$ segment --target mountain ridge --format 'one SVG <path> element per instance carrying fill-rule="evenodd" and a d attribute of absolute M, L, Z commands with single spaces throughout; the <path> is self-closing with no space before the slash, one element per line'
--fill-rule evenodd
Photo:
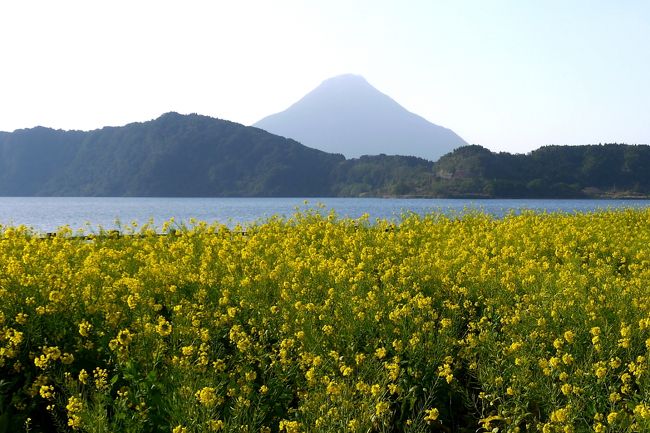
<path fill-rule="evenodd" d="M 545 146 L 527 154 L 496 153 L 477 145 L 461 147 L 445 155 L 435 162 L 412 156 L 377 155 L 348 159 L 339 154 L 330 154 L 269 133 L 261 129 L 197 114 L 186 115 L 170 112 L 153 120 L 86 131 L 68 131 L 39 127 L 0 134 L 0 196 L 124 196 L 189 197 L 316 197 L 337 196 L 349 197 L 522 198 L 650 198 L 650 146 L 615 144 L 578 146 Z"/>
<path fill-rule="evenodd" d="M 166 113 L 158 118 L 147 122 L 135 122 L 119 127 L 106 127 L 85 132 L 56 130 L 40 127 L 15 131 L 3 137 L 0 142 L 0 195 L 19 195 L 166 196 L 299 195 L 328 194 L 328 190 L 321 190 L 322 184 L 313 179 L 314 174 L 325 176 L 329 166 L 344 157 L 308 148 L 297 142 L 229 121 L 193 114 Z"/>

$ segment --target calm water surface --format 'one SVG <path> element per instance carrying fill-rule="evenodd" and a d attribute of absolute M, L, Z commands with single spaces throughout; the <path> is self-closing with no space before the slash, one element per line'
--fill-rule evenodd
<path fill-rule="evenodd" d="M 99 226 L 108 229 L 123 227 L 133 222 L 142 224 L 152 220 L 157 227 L 172 217 L 178 222 L 187 222 L 191 218 L 198 220 L 223 223 L 232 226 L 238 223 L 247 223 L 277 215 L 288 217 L 298 209 L 312 208 L 320 204 L 324 205 L 324 212 L 334 209 L 339 215 L 355 218 L 367 213 L 373 218 L 399 219 L 401 213 L 412 212 L 422 214 L 431 212 L 456 213 L 472 209 L 481 210 L 499 217 L 511 211 L 530 210 L 542 212 L 582 212 L 600 209 L 631 207 L 650 207 L 649 200 L 520 200 L 412 199 L 340 198 L 144 198 L 46 197 L 0 197 L 0 225 L 25 225 L 41 232 L 51 232 L 64 225 L 77 229 L 86 227 L 86 231 L 96 231 Z"/>

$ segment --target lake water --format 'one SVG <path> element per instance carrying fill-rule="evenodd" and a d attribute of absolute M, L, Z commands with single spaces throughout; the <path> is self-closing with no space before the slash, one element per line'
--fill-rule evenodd
<path fill-rule="evenodd" d="M 322 203 L 325 212 L 334 209 L 338 215 L 356 218 L 367 213 L 373 218 L 398 219 L 403 212 L 427 213 L 431 212 L 458 213 L 470 209 L 478 209 L 500 217 L 509 212 L 525 209 L 543 212 L 583 212 L 610 208 L 639 207 L 650 207 L 650 200 L 513 200 L 491 199 L 477 200 L 455 199 L 388 199 L 366 198 L 151 198 L 42 197 L 0 197 L 0 225 L 25 225 L 41 232 L 54 232 L 59 226 L 67 225 L 74 229 L 82 228 L 89 224 L 88 231 L 95 231 L 98 225 L 109 230 L 135 222 L 142 224 L 152 219 L 156 227 L 173 217 L 178 222 L 187 222 L 190 218 L 211 222 L 215 221 L 233 226 L 237 223 L 246 223 L 276 215 L 288 217 L 298 209 L 312 208 Z"/>

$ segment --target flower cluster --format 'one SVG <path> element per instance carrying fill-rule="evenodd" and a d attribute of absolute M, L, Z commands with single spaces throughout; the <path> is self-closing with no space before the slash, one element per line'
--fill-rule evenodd
<path fill-rule="evenodd" d="M 227 431 L 250 432 L 422 432 L 435 431 L 650 432 L 650 210 L 623 210 L 578 214 L 514 213 L 501 218 L 471 212 L 456 216 L 407 214 L 398 221 L 349 219 L 314 209 L 241 227 L 193 222 L 188 228 L 165 224 L 162 235 L 146 225 L 119 237 L 102 232 L 86 237 L 65 227 L 47 239 L 23 227 L 0 227 L 0 378 L 0 413 L 13 413 L 6 431 L 22 431 L 25 418 L 35 430 L 182 432 Z"/>

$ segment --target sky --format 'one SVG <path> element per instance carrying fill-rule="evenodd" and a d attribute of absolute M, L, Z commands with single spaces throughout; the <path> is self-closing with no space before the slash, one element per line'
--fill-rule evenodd
<path fill-rule="evenodd" d="M 361 0 L 157 1 L 26 0 L 0 2 L 0 132 L 39 126 L 85 130 L 149 120 L 166 112 L 197 113 L 250 125 L 268 115 L 284 110 L 329 77 L 347 73 L 363 75 L 372 85 L 408 109 L 434 123 L 452 129 L 470 143 L 479 144 L 495 151 L 527 152 L 547 144 L 650 143 L 650 1 L 642 0 L 413 0 L 403 1 Z"/>

